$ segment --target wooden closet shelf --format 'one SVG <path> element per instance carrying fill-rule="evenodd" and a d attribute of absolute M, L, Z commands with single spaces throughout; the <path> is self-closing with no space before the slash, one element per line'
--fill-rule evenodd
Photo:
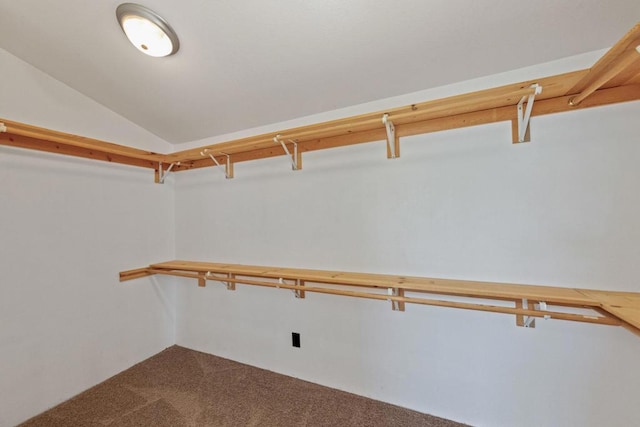
<path fill-rule="evenodd" d="M 512 142 L 528 141 L 529 117 L 636 100 L 640 99 L 640 52 L 637 48 L 640 44 L 640 23 L 638 23 L 591 68 L 446 98 L 270 133 L 201 147 L 168 154 L 160 154 L 0 119 L 0 144 L 155 169 L 156 182 L 162 182 L 168 170 L 175 172 L 204 167 L 217 166 L 209 155 L 214 157 L 220 167 L 225 167 L 226 177 L 233 178 L 233 163 L 285 155 L 284 142 L 299 170 L 301 166 L 301 155 L 305 152 L 376 141 L 387 141 L 387 157 L 400 157 L 400 137 L 504 121 L 512 121 Z M 382 119 L 386 114 L 391 127 L 387 128 Z M 520 120 L 518 109 L 519 104 L 522 111 Z"/>
<path fill-rule="evenodd" d="M 605 291 L 571 288 L 418 277 L 258 266 L 187 261 L 169 261 L 119 273 L 121 282 L 152 275 L 166 275 L 196 279 L 201 287 L 206 286 L 207 280 L 225 283 L 229 290 L 234 290 L 236 284 L 260 286 L 293 290 L 297 298 L 305 298 L 305 292 L 311 292 L 389 301 L 393 310 L 404 311 L 406 303 L 410 303 L 500 313 L 515 315 L 517 326 L 535 327 L 535 318 L 554 319 L 622 326 L 640 336 L 640 293 Z M 580 313 L 565 311 L 567 307 L 580 309 Z M 489 304 L 485 301 L 494 299 L 496 303 Z M 429 294 L 433 297 L 428 298 L 422 295 Z"/>

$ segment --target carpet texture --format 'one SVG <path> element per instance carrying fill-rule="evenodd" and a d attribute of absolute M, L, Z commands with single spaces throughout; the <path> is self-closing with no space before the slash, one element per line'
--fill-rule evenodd
<path fill-rule="evenodd" d="M 65 402 L 23 423 L 22 427 L 57 426 L 116 426 L 120 427 L 149 426 L 159 427 L 226 426 L 406 426 L 445 427 L 463 426 L 461 424 L 300 380 L 177 346 L 173 346 Z"/>

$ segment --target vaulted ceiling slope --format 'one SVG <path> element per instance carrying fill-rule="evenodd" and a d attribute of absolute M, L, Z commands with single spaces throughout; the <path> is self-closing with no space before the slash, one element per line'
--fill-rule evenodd
<path fill-rule="evenodd" d="M 57 2 L 0 0 L 0 46 L 8 51 L 173 144 L 185 142 L 465 80 L 608 47 L 638 20 L 640 4 L 637 0 L 570 0 L 559 2 L 552 0 L 527 1 L 497 0 L 451 2 L 447 0 L 350 1 L 332 0 L 309 2 L 295 0 L 199 1 L 146 0 L 142 3 L 167 19 L 180 36 L 181 48 L 176 55 L 165 58 L 145 57 L 128 43 L 114 16 L 119 0 L 66 0 Z"/>

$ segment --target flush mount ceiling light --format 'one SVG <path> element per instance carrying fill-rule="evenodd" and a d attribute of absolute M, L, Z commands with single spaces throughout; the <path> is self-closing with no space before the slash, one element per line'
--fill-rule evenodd
<path fill-rule="evenodd" d="M 117 7 L 116 14 L 119 23 L 127 37 L 130 41 L 137 49 L 146 54 L 155 57 L 162 57 L 171 55 L 177 52 L 179 48 L 179 41 L 177 35 L 168 23 L 161 17 L 151 10 L 138 4 L 130 3 L 124 3 Z"/>

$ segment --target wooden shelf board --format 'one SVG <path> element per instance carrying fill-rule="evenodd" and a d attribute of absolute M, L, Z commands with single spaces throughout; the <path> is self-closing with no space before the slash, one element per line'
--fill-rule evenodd
<path fill-rule="evenodd" d="M 511 120 L 515 120 L 516 116 L 515 106 L 503 107 L 404 124 L 396 125 L 396 133 L 401 137 L 410 136 Z M 571 97 L 570 95 L 536 101 L 532 113 L 533 117 L 607 105 L 616 103 L 640 100 L 640 85 L 632 85 L 598 90 L 578 106 L 571 106 L 567 103 Z M 319 138 L 298 143 L 298 150 L 304 153 L 319 150 L 385 140 L 387 135 L 383 127 L 377 129 L 324 138 Z M 264 158 L 283 156 L 283 149 L 271 142 L 271 147 L 241 152 L 232 156 L 234 163 L 249 161 Z M 200 160 L 188 161 L 183 161 L 180 166 L 175 167 L 174 171 L 180 171 L 212 166 L 212 160 L 200 157 Z M 224 156 L 215 156 L 220 163 L 226 161 Z M 219 152 L 223 150 L 212 149 L 213 152 Z"/>
<path fill-rule="evenodd" d="M 68 156 L 78 157 L 133 166 L 153 169 L 158 167 L 158 163 L 153 161 L 132 157 L 128 155 L 114 154 L 101 151 L 97 149 L 90 149 L 56 142 L 44 141 L 38 138 L 15 134 L 3 131 L 0 135 L 0 145 L 46 152 Z"/>
<path fill-rule="evenodd" d="M 71 135 L 71 139 L 67 140 L 60 136 L 69 134 L 55 133 L 56 137 L 49 137 L 44 133 L 28 132 L 29 125 L 19 124 L 4 120 L 9 126 L 7 132 L 0 133 L 0 145 L 10 146 L 54 153 L 154 169 L 161 163 L 165 169 L 172 163 L 183 157 L 180 153 L 166 155 L 142 151 L 122 146 L 116 150 L 112 144 Z M 504 121 L 514 120 L 516 115 L 514 106 L 509 105 L 490 109 L 410 122 L 402 122 L 396 125 L 397 136 L 403 137 Z M 577 106 L 573 107 L 568 105 L 569 95 L 538 100 L 534 105 L 532 117 L 636 100 L 640 100 L 640 84 L 635 84 L 598 90 Z M 299 152 L 308 152 L 363 143 L 386 140 L 386 132 L 381 124 L 374 129 L 305 140 L 298 143 Z M 245 151 L 231 150 L 233 163 L 242 162 L 265 158 L 283 156 L 283 150 L 270 139 L 265 143 L 267 136 L 261 136 L 263 141 L 249 146 L 264 147 Z M 212 166 L 213 162 L 208 158 L 204 158 L 198 154 L 197 160 L 181 160 L 181 166 L 174 166 L 173 171 L 181 171 Z M 215 156 L 222 165 L 227 159 L 223 156 Z M 224 150 L 213 145 L 212 152 L 219 152 Z M 78 144 L 76 138 L 82 138 L 82 144 Z"/>
<path fill-rule="evenodd" d="M 583 290 L 579 291 L 588 297 L 600 302 L 602 309 L 625 321 L 627 323 L 640 330 L 640 293 L 622 292 L 612 292 L 592 290 Z"/>
<path fill-rule="evenodd" d="M 398 108 L 375 112 L 332 121 L 274 132 L 174 153 L 170 156 L 173 161 L 188 162 L 202 159 L 201 152 L 206 147 L 213 153 L 239 154 L 243 152 L 275 147 L 282 151 L 280 147 L 272 140 L 278 133 L 283 141 L 295 140 L 299 143 L 362 132 L 378 130 L 382 132 L 382 139 L 386 137 L 381 119 L 387 113 L 396 127 L 406 124 L 455 116 L 470 113 L 490 110 L 502 107 L 513 107 L 510 116 L 516 117 L 515 107 L 522 97 L 533 92 L 530 86 L 536 83 L 543 86 L 543 91 L 536 99 L 548 99 L 566 95 L 569 88 L 586 74 L 588 69 L 504 86 L 410 105 Z"/>
<path fill-rule="evenodd" d="M 275 267 L 176 260 L 154 264 L 144 268 L 122 272 L 119 280 L 125 281 L 154 274 L 163 274 L 198 279 L 200 286 L 204 286 L 206 280 L 262 286 L 310 292 L 420 304 L 538 317 L 550 316 L 555 319 L 623 326 L 635 333 L 640 333 L 640 293 L 603 291 L 547 286 L 489 282 L 349 272 Z M 404 291 L 485 300 L 511 301 L 517 304 L 513 307 L 499 306 L 483 303 L 465 302 L 405 296 Z M 551 306 L 590 309 L 603 316 L 597 316 L 523 308 L 521 302 L 525 299 L 534 303 L 544 302 Z M 404 292 L 399 297 L 380 293 L 380 289 L 398 289 Z M 309 286 L 314 284 L 352 287 L 356 290 Z"/>
<path fill-rule="evenodd" d="M 96 151 L 107 154 L 127 157 L 133 159 L 157 162 L 163 161 L 165 155 L 137 149 L 132 147 L 106 142 L 99 140 L 65 133 L 3 119 L 0 119 L 7 129 L 6 133 L 10 135 L 22 136 L 37 140 L 43 141 L 43 145 L 51 145 L 60 144 L 78 149 L 84 149 Z"/>
<path fill-rule="evenodd" d="M 570 93 L 577 94 L 584 92 L 592 85 L 596 84 L 596 89 L 605 85 L 613 79 L 616 79 L 618 75 L 629 73 L 634 75 L 639 73 L 636 48 L 640 43 L 640 23 L 636 23 L 612 48 L 608 50 L 604 56 L 598 60 L 578 82 L 570 89 Z M 618 64 L 623 63 L 629 58 L 636 57 L 635 63 L 630 59 L 630 65 L 621 69 L 616 68 Z M 597 85 L 598 81 L 606 77 L 612 70 L 617 71 L 606 80 Z"/>
<path fill-rule="evenodd" d="M 397 288 L 430 293 L 483 298 L 530 299 L 540 301 L 553 302 L 586 306 L 600 306 L 599 302 L 575 289 L 544 286 L 538 286 L 445 279 L 345 272 L 241 265 L 183 261 L 172 261 L 150 265 L 154 269 L 194 271 L 254 276 L 270 278 L 295 278 L 309 282 L 385 288 Z"/>
<path fill-rule="evenodd" d="M 292 140 L 297 143 L 299 153 L 369 142 L 386 140 L 387 134 L 381 117 L 386 113 L 396 128 L 396 136 L 402 137 L 503 121 L 516 122 L 516 106 L 522 97 L 533 93 L 532 84 L 542 85 L 542 92 L 536 96 L 532 117 L 640 99 L 640 56 L 635 48 L 640 41 L 640 23 L 636 25 L 591 68 L 419 103 L 310 125 L 276 131 L 269 133 L 200 147 L 169 154 L 157 153 L 0 119 L 6 125 L 6 132 L 0 135 L 0 144 L 149 168 L 158 170 L 161 164 L 165 171 L 171 163 L 175 172 L 214 166 L 210 158 L 200 155 L 205 148 L 221 163 L 226 163 L 226 155 L 230 155 L 231 164 L 240 162 L 285 155 L 282 147 L 273 140 L 276 135 L 292 149 Z M 577 105 L 570 106 L 568 101 L 578 99 Z M 517 133 L 515 125 L 512 132 Z"/>

